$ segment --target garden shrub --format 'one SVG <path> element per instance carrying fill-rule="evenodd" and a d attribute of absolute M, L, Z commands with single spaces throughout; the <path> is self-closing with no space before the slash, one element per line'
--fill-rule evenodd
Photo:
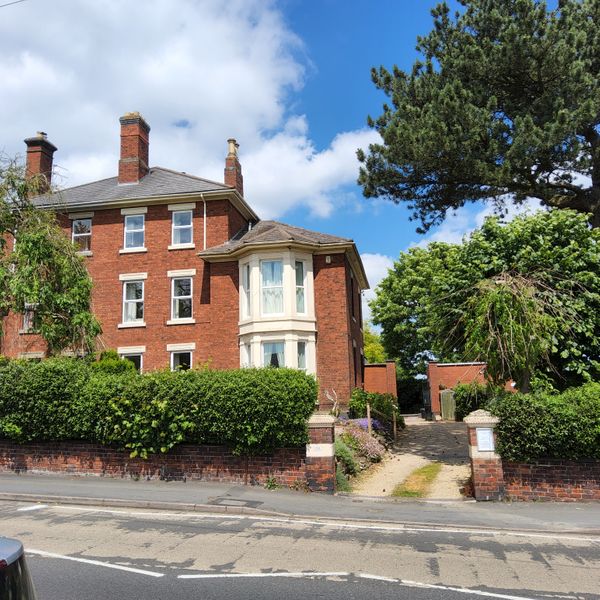
<path fill-rule="evenodd" d="M 340 440 L 347 446 L 357 454 L 371 462 L 377 462 L 381 461 L 385 453 L 385 449 L 379 441 L 361 428 L 350 423 L 344 427 L 344 431 L 340 436 Z"/>
<path fill-rule="evenodd" d="M 352 451 L 341 438 L 336 438 L 334 447 L 335 451 L 336 463 L 342 467 L 344 474 L 349 475 L 356 475 L 360 469 L 356 462 L 355 457 Z"/>
<path fill-rule="evenodd" d="M 167 451 L 180 442 L 226 444 L 234 454 L 267 453 L 278 447 L 299 446 L 308 442 L 307 420 L 314 408 L 317 397 L 317 384 L 314 377 L 293 369 L 263 369 L 160 371 L 141 375 L 129 368 L 104 369 L 84 361 L 70 358 L 52 358 L 37 363 L 13 359 L 0 366 L 0 435 L 21 442 L 77 439 L 113 445 L 130 450 L 134 457 Z M 102 359 L 113 361 L 113 356 Z"/>
<path fill-rule="evenodd" d="M 336 490 L 339 492 L 351 492 L 351 487 L 348 479 L 344 472 L 342 465 L 338 464 L 336 466 Z"/>
<path fill-rule="evenodd" d="M 102 352 L 98 361 L 92 362 L 90 366 L 94 370 L 98 370 L 107 373 L 117 374 L 127 372 L 133 372 L 138 373 L 132 361 L 121 358 L 115 350 L 107 350 Z"/>
<path fill-rule="evenodd" d="M 507 460 L 522 462 L 534 461 L 541 458 L 574 459 L 589 458 L 600 459 L 600 383 L 589 383 L 580 387 L 568 389 L 559 394 L 553 394 L 540 392 L 533 394 L 505 394 L 495 400 L 489 405 L 489 409 L 501 419 L 497 427 L 498 441 L 498 451 L 503 458 Z"/>
<path fill-rule="evenodd" d="M 400 429 L 404 427 L 404 419 L 399 416 L 398 403 L 396 397 L 391 394 L 369 393 L 359 388 L 355 388 L 352 393 L 349 403 L 349 414 L 350 418 L 363 418 L 367 416 L 367 401 L 373 410 L 372 417 L 380 420 L 384 420 L 387 424 L 392 424 L 392 416 L 395 409 L 397 417 L 397 425 Z"/>
<path fill-rule="evenodd" d="M 456 421 L 462 421 L 469 413 L 479 409 L 486 408 L 489 403 L 494 399 L 506 394 L 511 394 L 502 388 L 491 384 L 492 383 L 483 384 L 476 382 L 472 382 L 467 384 L 458 384 L 453 389 L 456 406 L 455 415 Z"/>

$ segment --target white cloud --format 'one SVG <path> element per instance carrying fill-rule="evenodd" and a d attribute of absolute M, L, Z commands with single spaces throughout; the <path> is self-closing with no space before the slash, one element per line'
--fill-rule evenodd
<path fill-rule="evenodd" d="M 175 9 L 172 0 L 58 0 L 25 2 L 2 9 L 0 24 L 0 80 L 2 84 L 2 107 L 0 125 L 6 154 L 24 154 L 23 139 L 43 129 L 60 151 L 54 156 L 63 176 L 62 184 L 68 186 L 116 175 L 119 147 L 119 115 L 138 109 L 151 125 L 150 163 L 222 181 L 227 137 L 238 138 L 247 199 L 262 217 L 279 217 L 292 207 L 303 206 L 316 215 L 328 216 L 339 201 L 335 196 L 340 187 L 355 181 L 358 169 L 354 150 L 377 139 L 371 130 L 340 132 L 326 149 L 317 149 L 311 140 L 305 116 L 290 113 L 291 96 L 302 88 L 308 63 L 302 42 L 289 28 L 273 0 L 178 0 Z"/>
<path fill-rule="evenodd" d="M 363 317 L 365 321 L 370 321 L 371 317 L 371 313 L 368 302 L 375 297 L 375 290 L 380 281 L 387 276 L 388 272 L 393 266 L 393 259 L 386 255 L 374 253 L 361 254 L 361 258 L 371 287 L 363 293 L 362 303 L 363 313 Z"/>
<path fill-rule="evenodd" d="M 471 207 L 463 207 L 448 215 L 442 224 L 434 231 L 426 236 L 419 242 L 413 245 L 424 247 L 433 242 L 460 243 L 464 237 L 483 224 L 486 218 L 495 214 L 495 209 L 494 204 L 490 203 L 485 205 L 474 213 Z M 508 201 L 502 214 L 502 218 L 506 222 L 513 220 L 517 215 L 531 213 L 541 209 L 542 207 L 540 201 L 533 199 L 529 199 L 521 205 L 516 205 Z"/>

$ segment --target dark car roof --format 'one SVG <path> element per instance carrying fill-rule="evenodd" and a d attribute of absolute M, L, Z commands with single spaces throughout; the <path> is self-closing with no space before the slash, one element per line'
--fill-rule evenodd
<path fill-rule="evenodd" d="M 23 554 L 23 547 L 21 542 L 17 540 L 3 537 L 0 537 L 0 561 L 6 561 L 7 564 L 11 564 L 20 558 Z"/>

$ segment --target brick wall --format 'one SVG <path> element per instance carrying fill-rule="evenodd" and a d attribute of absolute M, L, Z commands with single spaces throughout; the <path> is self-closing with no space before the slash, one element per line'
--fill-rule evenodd
<path fill-rule="evenodd" d="M 431 402 L 431 409 L 434 414 L 441 414 L 440 395 L 440 384 L 445 389 L 452 389 L 458 384 L 476 382 L 481 383 L 485 383 L 485 363 L 444 364 L 432 362 L 428 364 L 427 374 L 430 392 Z"/>
<path fill-rule="evenodd" d="M 330 264 L 326 263 L 326 255 L 314 255 L 313 260 L 315 300 L 315 310 L 318 330 L 316 341 L 317 371 L 319 380 L 321 408 L 328 408 L 332 405 L 325 396 L 325 391 L 335 391 L 340 402 L 347 403 L 352 390 L 353 376 L 352 338 L 350 332 L 348 300 L 346 282 L 346 262 L 343 254 L 332 254 Z"/>
<path fill-rule="evenodd" d="M 196 255 L 203 247 L 203 202 L 197 202 L 193 215 L 193 240 L 196 247 L 192 249 L 168 250 L 171 240 L 171 214 L 166 205 L 149 206 L 145 222 L 145 245 L 148 251 L 143 253 L 122 254 L 124 218 L 119 209 L 95 210 L 92 222 L 92 256 L 84 258 L 93 281 L 92 309 L 101 323 L 103 332 L 99 339 L 99 348 L 117 348 L 123 346 L 146 346 L 143 361 L 144 371 L 167 367 L 170 358 L 165 345 L 172 343 L 196 343 L 193 359 L 195 364 L 213 361 L 215 365 L 231 368 L 239 367 L 239 352 L 237 344 L 238 300 L 237 263 L 210 266 Z M 171 316 L 171 280 L 167 276 L 168 270 L 196 268 L 196 274 L 193 278 L 193 315 L 196 324 L 166 325 Z M 119 329 L 118 325 L 122 319 L 122 284 L 118 274 L 146 272 L 144 312 L 145 327 Z M 226 200 L 207 201 L 207 245 L 219 245 L 244 226 L 245 221 L 240 213 Z M 22 315 L 11 314 L 5 320 L 5 335 L 2 341 L 2 353 L 15 358 L 22 353 L 44 351 L 45 347 L 39 336 L 19 333 L 22 323 Z M 67 236 L 71 236 L 71 221 L 64 215 L 59 218 Z"/>
<path fill-rule="evenodd" d="M 504 476 L 504 484 L 507 497 L 514 500 L 551 500 L 555 501 L 600 500 L 600 460 L 585 460 L 575 461 L 547 459 L 528 464 L 502 461 Z"/>
<path fill-rule="evenodd" d="M 386 394 L 391 394 L 397 397 L 397 391 L 396 370 L 394 361 L 387 361 L 386 363 L 378 364 L 366 364 L 364 370 L 364 387 L 365 391 Z"/>
<path fill-rule="evenodd" d="M 57 442 L 33 442 L 21 445 L 9 440 L 0 439 L 0 472 L 50 473 L 68 476 L 101 476 L 118 478 L 187 479 L 264 485 L 269 478 L 274 478 L 279 485 L 330 493 L 335 492 L 334 419 L 327 415 L 313 415 L 308 422 L 308 444 L 301 448 L 284 448 L 275 450 L 272 454 L 246 457 L 233 455 L 230 450 L 222 446 L 181 444 L 165 454 L 154 455 L 145 460 L 130 457 L 128 452 L 105 446 L 79 441 Z"/>
<path fill-rule="evenodd" d="M 0 440 L 0 471 L 9 471 L 71 475 L 89 475 L 122 478 L 148 478 L 189 479 L 263 485 L 269 477 L 274 477 L 280 485 L 289 486 L 305 485 L 306 477 L 306 453 L 304 448 L 279 449 L 270 456 L 253 456 L 248 458 L 232 455 L 230 451 L 221 446 L 205 446 L 181 445 L 167 454 L 152 456 L 146 460 L 129 458 L 129 453 L 98 445 L 79 442 L 15 444 L 5 440 Z"/>

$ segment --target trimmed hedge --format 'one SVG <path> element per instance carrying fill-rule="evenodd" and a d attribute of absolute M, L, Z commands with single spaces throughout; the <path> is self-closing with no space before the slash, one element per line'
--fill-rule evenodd
<path fill-rule="evenodd" d="M 528 462 L 546 458 L 569 459 L 600 459 L 600 383 L 589 383 L 583 386 L 569 389 L 559 394 L 540 393 L 530 394 L 506 394 L 493 401 L 487 408 L 501 419 L 497 428 L 498 440 L 498 451 L 504 459 L 517 462 Z"/>
<path fill-rule="evenodd" d="M 19 360 L 0 362 L 0 435 L 19 442 L 38 441 L 84 440 L 130 449 L 132 455 L 145 457 L 152 453 L 165 452 L 179 443 L 206 443 L 227 445 L 235 454 L 252 454 L 267 453 L 278 447 L 301 446 L 307 442 L 307 420 L 314 409 L 317 398 L 317 384 L 314 378 L 300 371 L 288 369 L 263 369 L 160 371 L 142 375 L 116 364 L 89 363 L 71 358 L 51 358 L 38 363 Z M 114 362 L 112 356 L 106 362 Z"/>

